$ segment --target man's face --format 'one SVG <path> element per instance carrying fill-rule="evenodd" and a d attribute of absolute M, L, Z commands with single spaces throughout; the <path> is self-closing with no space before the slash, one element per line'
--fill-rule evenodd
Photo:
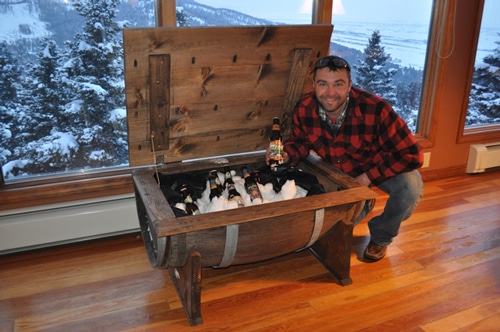
<path fill-rule="evenodd" d="M 331 71 L 328 67 L 317 69 L 313 84 L 316 96 L 323 108 L 331 118 L 335 118 L 340 114 L 344 107 L 352 84 L 351 80 L 350 80 L 346 69 L 339 69 L 335 71 Z"/>

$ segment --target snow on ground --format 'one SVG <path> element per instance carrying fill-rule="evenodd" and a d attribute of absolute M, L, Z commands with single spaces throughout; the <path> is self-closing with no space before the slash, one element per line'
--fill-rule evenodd
<path fill-rule="evenodd" d="M 39 12 L 33 8 L 30 4 L 20 4 L 9 6 L 6 12 L 4 8 L 0 12 L 0 20 L 3 24 L 0 24 L 0 34 L 1 40 L 10 43 L 23 38 L 41 38 L 50 36 L 50 32 L 46 28 L 46 24 L 39 19 Z"/>

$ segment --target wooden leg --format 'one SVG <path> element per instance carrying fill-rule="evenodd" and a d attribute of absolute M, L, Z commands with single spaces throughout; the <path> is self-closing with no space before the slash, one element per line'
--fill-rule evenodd
<path fill-rule="evenodd" d="M 343 286 L 352 284 L 352 281 L 350 277 L 350 261 L 353 229 L 353 225 L 351 222 L 339 221 L 334 227 L 331 233 L 315 242 L 309 249 L 313 254 Z"/>
<path fill-rule="evenodd" d="M 180 267 L 175 267 L 167 266 L 172 280 L 176 288 L 178 295 L 181 300 L 185 312 L 188 318 L 190 325 L 194 326 L 202 324 L 203 320 L 201 316 L 201 255 L 198 251 L 194 251 L 189 254 L 184 266 Z"/>

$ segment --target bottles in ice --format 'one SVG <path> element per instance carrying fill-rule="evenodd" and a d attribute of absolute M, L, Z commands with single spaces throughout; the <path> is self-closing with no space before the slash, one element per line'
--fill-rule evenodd
<path fill-rule="evenodd" d="M 270 161 L 269 165 L 272 170 L 277 170 L 279 166 L 283 163 L 283 146 L 281 133 L 280 126 L 280 121 L 278 117 L 274 117 L 273 120 L 272 128 L 270 136 L 269 151 L 269 161 Z"/>
<path fill-rule="evenodd" d="M 236 201 L 238 205 L 238 207 L 243 207 L 244 205 L 242 198 L 240 194 L 236 189 L 236 187 L 234 181 L 232 180 L 232 176 L 229 167 L 226 166 L 224 170 L 225 177 L 225 181 L 224 184 L 226 188 L 228 191 L 228 201 Z"/>
<path fill-rule="evenodd" d="M 183 197 L 183 201 L 184 201 L 186 213 L 190 215 L 195 215 L 200 214 L 199 208 L 198 207 L 194 202 L 191 194 L 187 185 L 183 184 L 180 189 L 180 191 Z"/>
<path fill-rule="evenodd" d="M 218 172 L 216 169 L 210 170 L 209 177 L 213 177 L 217 186 L 217 187 L 219 190 L 219 191 L 221 195 L 224 189 L 224 188 L 221 182 L 219 177 Z"/>
<path fill-rule="evenodd" d="M 209 197 L 211 202 L 214 197 L 220 197 L 222 193 L 221 192 L 220 188 L 217 183 L 216 180 L 217 176 L 214 177 L 211 173 L 208 178 L 209 182 L 210 192 Z"/>
<path fill-rule="evenodd" d="M 258 186 L 254 179 L 249 172 L 246 166 L 244 166 L 241 168 L 244 181 L 244 186 L 252 201 L 256 199 L 260 199 L 262 202 L 262 196 Z"/>
<path fill-rule="evenodd" d="M 254 169 L 252 172 L 252 174 L 253 178 L 256 183 L 261 183 L 261 179 L 260 170 L 258 169 Z"/>

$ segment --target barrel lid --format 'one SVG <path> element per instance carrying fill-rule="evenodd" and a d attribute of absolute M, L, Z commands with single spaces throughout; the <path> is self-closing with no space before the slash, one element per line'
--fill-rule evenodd
<path fill-rule="evenodd" d="M 312 89 L 311 69 L 317 59 L 328 54 L 332 29 L 331 25 L 282 25 L 276 26 L 229 27 L 178 27 L 135 29 L 124 29 L 125 81 L 130 166 L 136 166 L 175 162 L 184 160 L 262 150 L 267 147 L 273 117 L 280 117 L 283 137 L 287 137 L 291 129 L 291 118 L 294 106 L 303 93 Z"/>

